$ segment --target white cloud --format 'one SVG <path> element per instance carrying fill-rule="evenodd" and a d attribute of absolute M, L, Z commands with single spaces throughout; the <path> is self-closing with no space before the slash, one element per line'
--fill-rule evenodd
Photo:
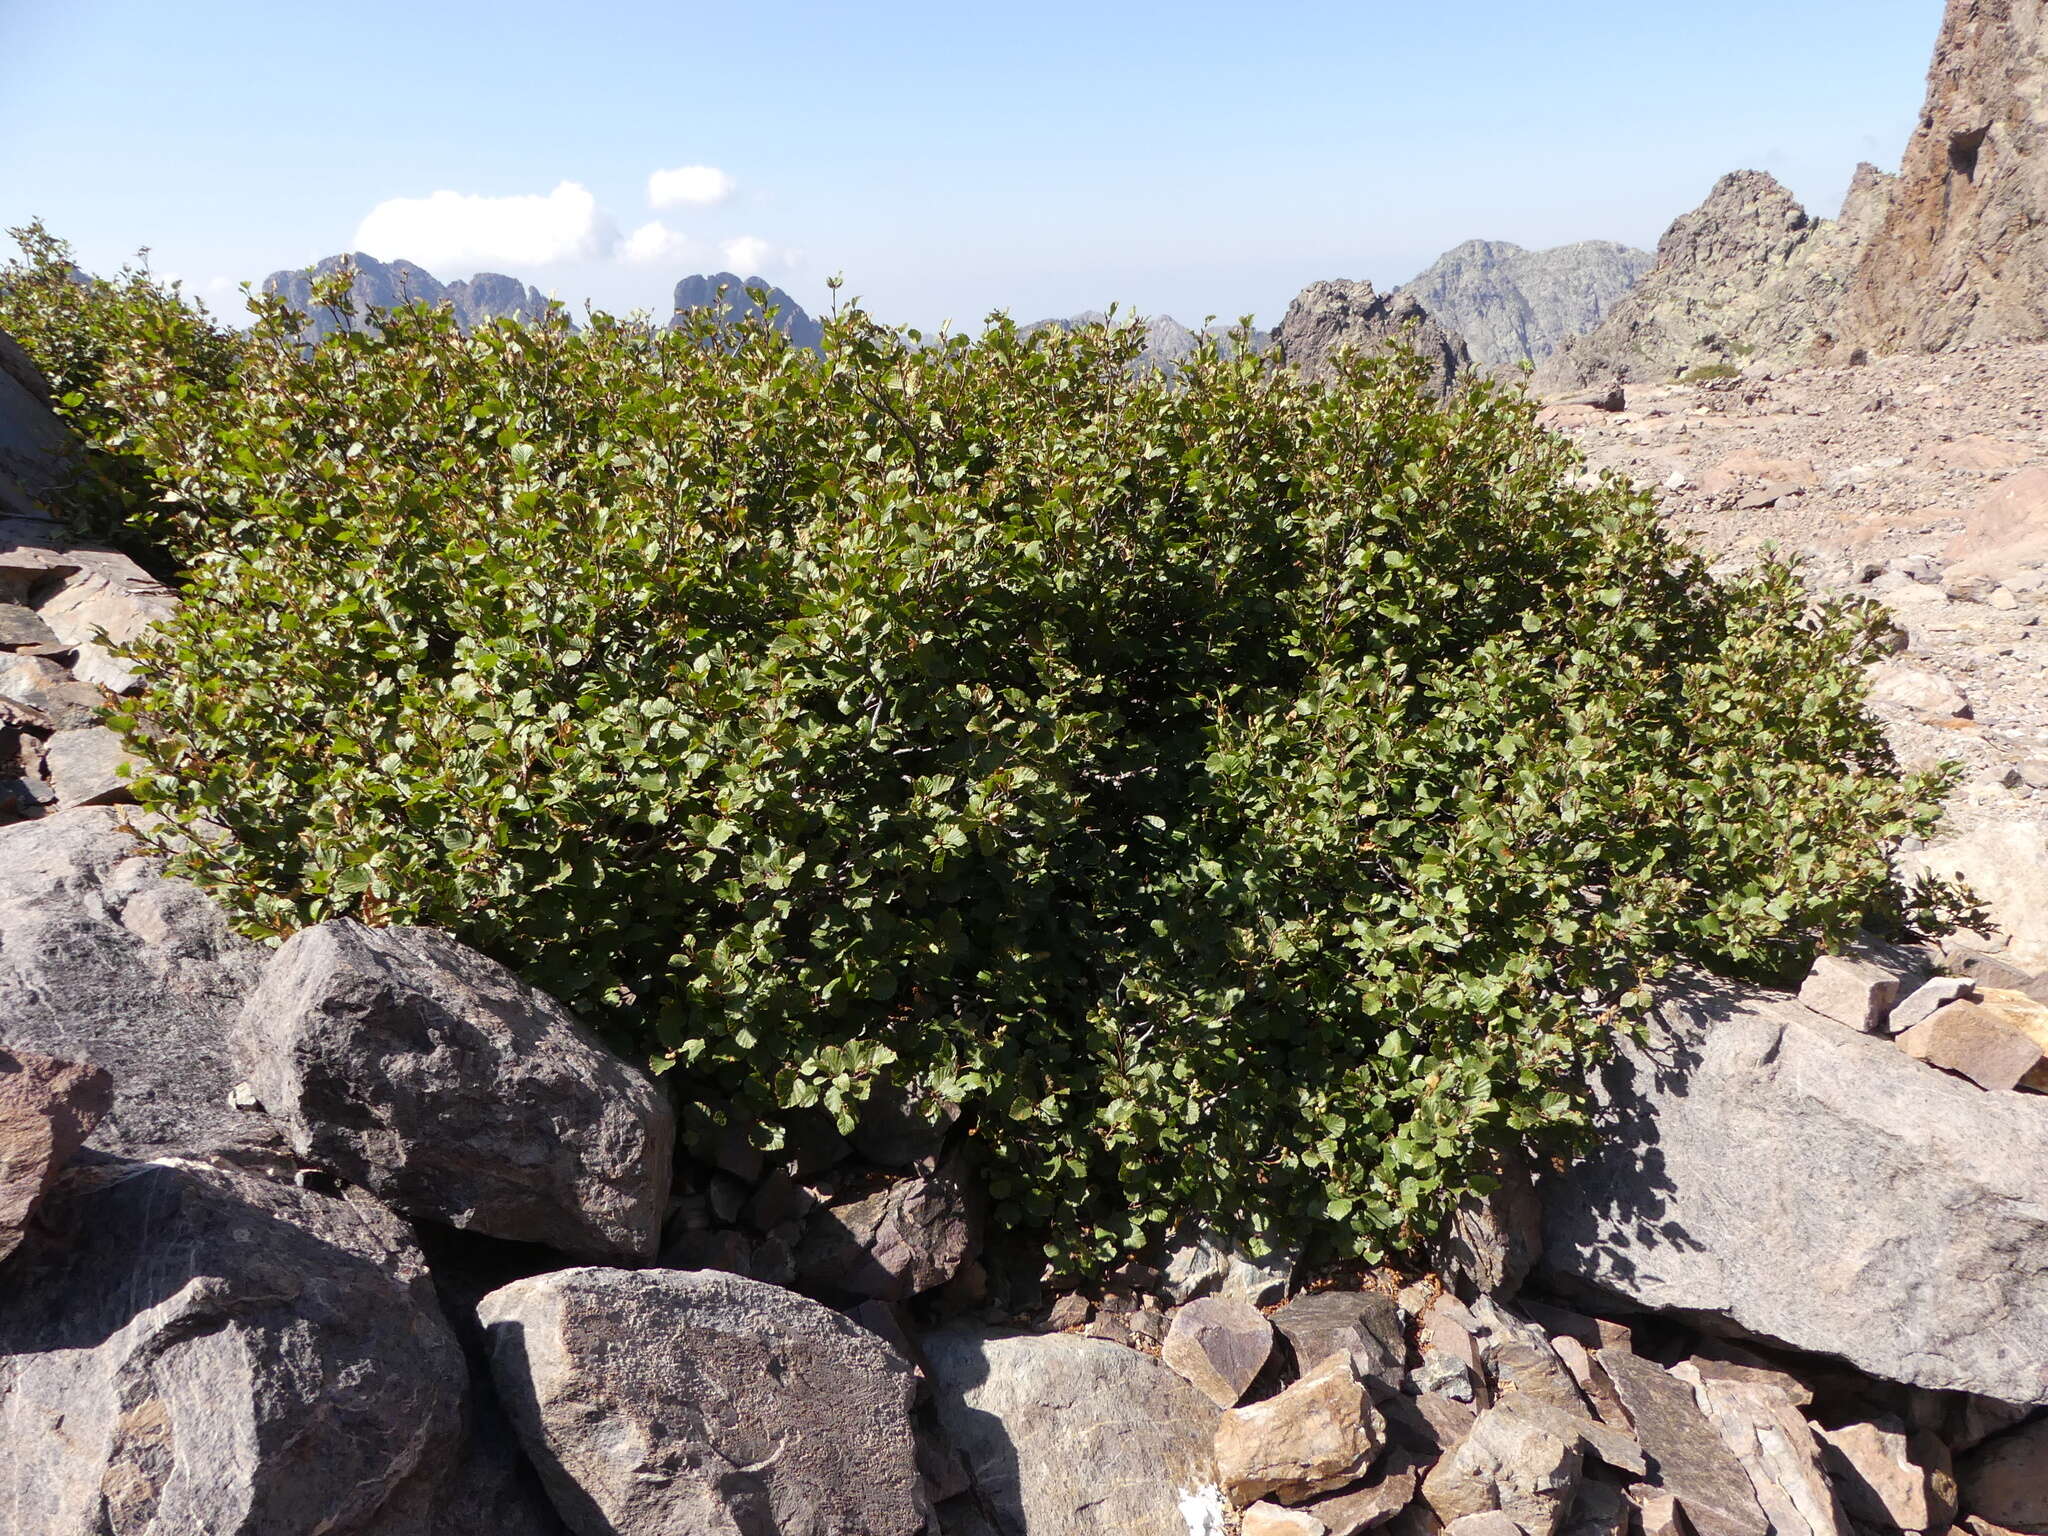
<path fill-rule="evenodd" d="M 773 269 L 786 269 L 795 265 L 800 256 L 798 252 L 773 246 L 766 240 L 753 236 L 742 236 L 725 241 L 721 248 L 726 267 L 741 276 L 755 275 Z"/>
<path fill-rule="evenodd" d="M 694 165 L 652 172 L 648 180 L 647 199 L 650 207 L 658 210 L 681 206 L 709 206 L 727 201 L 736 190 L 736 182 L 729 174 L 715 167 Z"/>
<path fill-rule="evenodd" d="M 354 247 L 381 259 L 409 259 L 431 270 L 452 272 L 482 266 L 542 266 L 608 255 L 617 241 L 615 226 L 583 184 L 564 180 L 550 194 L 494 197 L 438 191 L 424 198 L 394 198 L 378 205 L 362 220 Z"/>
<path fill-rule="evenodd" d="M 682 259 L 692 249 L 693 243 L 686 236 L 657 220 L 648 222 L 631 231 L 620 244 L 618 254 L 622 260 L 634 265 L 658 265 Z"/>

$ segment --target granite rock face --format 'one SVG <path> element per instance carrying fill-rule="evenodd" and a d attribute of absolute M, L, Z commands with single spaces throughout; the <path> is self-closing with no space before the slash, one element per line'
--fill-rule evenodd
<path fill-rule="evenodd" d="M 1815 220 L 1774 177 L 1746 170 L 1723 177 L 1700 207 L 1677 220 L 1661 240 L 1654 265 L 1627 297 L 1616 303 L 1595 329 L 1564 344 L 1537 372 L 1531 386 L 1540 394 L 1559 394 L 1616 381 L 1656 383 L 1703 366 L 1789 366 L 1828 359 L 1845 350 L 1842 304 L 1848 273 L 1884 218 L 1893 194 L 1893 179 L 1867 164 L 1858 171 L 1837 221 Z"/>
<path fill-rule="evenodd" d="M 1875 351 L 1938 351 L 1973 343 L 2048 339 L 2048 119 L 2041 108 L 2048 85 L 2048 14 L 2036 0 L 1948 0 L 1921 118 L 1905 152 L 1898 190 L 1879 233 L 1851 275 L 1848 308 L 1860 338 Z"/>
<path fill-rule="evenodd" d="M 1652 254 L 1613 242 L 1589 241 L 1536 252 L 1508 242 L 1473 240 L 1454 248 L 1396 292 L 1413 299 L 1443 326 L 1463 337 L 1478 365 L 1501 365 L 1546 359 L 1565 341 L 1592 330 L 1636 285 L 1655 262 Z"/>
<path fill-rule="evenodd" d="M 1186 1536 L 1192 1527 L 1183 1505 L 1211 1510 L 1220 1531 L 1222 1514 L 1213 1450 L 1220 1411 L 1166 1366 L 1122 1345 L 1068 1335 L 991 1337 L 963 1328 L 926 1335 L 920 1342 L 930 1369 L 934 1407 L 947 1440 L 964 1463 L 969 1481 L 962 1518 L 948 1518 L 948 1527 L 1016 1536 Z"/>
<path fill-rule="evenodd" d="M 0 1045 L 103 1067 L 114 1080 L 114 1105 L 89 1144 L 137 1158 L 270 1146 L 276 1137 L 255 1118 L 231 1107 L 228 1096 L 237 1079 L 227 1053 L 230 1026 L 262 967 L 263 951 L 232 933 L 220 908 L 193 886 L 162 875 L 163 860 L 142 847 L 113 808 L 80 808 L 48 819 L 0 827 Z"/>
<path fill-rule="evenodd" d="M 818 1303 L 752 1280 L 711 1272 L 580 1268 L 520 1280 L 486 1297 L 480 1307 L 500 1396 L 566 1523 L 580 1536 L 666 1536 L 681 1531 L 778 1533 L 782 1536 L 920 1536 L 929 1518 L 916 1465 L 910 1418 L 913 1368 L 876 1335 Z"/>
<path fill-rule="evenodd" d="M 2024 1403 L 2048 1403 L 2048 1101 L 2025 1094 L 1993 1094 L 1915 1062 L 1886 1039 L 1856 1033 L 1779 993 L 1701 981 L 1673 989 L 1660 1008 L 1647 1046 L 1623 1045 L 1596 1082 L 1598 1143 L 1584 1160 L 1545 1181 L 1545 1267 L 1552 1282 L 1627 1306 L 1708 1314 L 1806 1351 L 1837 1355 L 1886 1380 Z"/>
<path fill-rule="evenodd" d="M 1377 353 L 1392 346 L 1412 348 L 1430 364 L 1430 387 L 1440 396 L 1447 395 L 1471 369 L 1473 358 L 1463 339 L 1434 319 L 1414 297 L 1405 291 L 1381 296 L 1369 281 L 1326 280 L 1309 284 L 1293 300 L 1273 337 L 1287 363 L 1310 379 L 1327 379 L 1333 375 L 1336 356 L 1342 352 Z"/>
<path fill-rule="evenodd" d="M 502 1238 L 541 1244 L 575 1255 L 653 1257 L 665 1214 L 675 1132 L 673 1111 L 660 1088 L 606 1047 L 551 998 L 448 935 L 420 927 L 371 929 L 338 919 L 301 931 L 279 948 L 235 1026 L 235 1050 L 242 1072 L 299 1155 L 369 1189 L 405 1213 Z"/>
<path fill-rule="evenodd" d="M 28 1242 L 9 1260 L 0 1315 L 0 1421 L 8 1425 L 8 1454 L 0 1457 L 0 1510 L 24 1536 L 103 1536 L 107 1531 L 256 1536 L 424 1536 L 445 1468 L 456 1452 L 466 1384 L 460 1350 L 439 1312 L 422 1260 L 403 1224 L 363 1195 L 335 1198 L 239 1173 L 182 1162 L 140 1164 L 87 1154 L 59 1179 Z"/>

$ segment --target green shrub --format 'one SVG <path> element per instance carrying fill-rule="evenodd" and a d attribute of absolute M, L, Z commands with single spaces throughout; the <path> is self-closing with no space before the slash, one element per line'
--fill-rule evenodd
<path fill-rule="evenodd" d="M 1690 368 L 1680 375 L 1680 382 L 1692 384 L 1707 384 L 1737 380 L 1741 377 L 1741 370 L 1732 364 L 1718 362 Z"/>
<path fill-rule="evenodd" d="M 152 564 L 157 564 L 158 542 L 169 521 L 151 465 L 138 449 L 129 421 L 138 408 L 148 411 L 158 395 L 214 395 L 227 386 L 242 348 L 238 337 L 209 318 L 203 306 L 185 299 L 178 284 L 157 279 L 142 258 L 112 279 L 90 279 L 76 267 L 71 249 L 37 222 L 8 231 L 22 254 L 0 270 L 0 325 L 37 361 L 52 386 L 58 409 L 88 446 L 79 481 L 67 499 L 69 518 L 85 532 L 121 543 Z"/>
<path fill-rule="evenodd" d="M 444 926 L 508 961 L 771 1144 L 798 1115 L 851 1115 L 880 1083 L 965 1103 L 1003 1220 L 1044 1229 L 1063 1262 L 1099 1265 L 1193 1211 L 1260 1241 L 1315 1232 L 1334 1250 L 1374 1255 L 1424 1232 L 1509 1143 L 1560 1146 L 1583 1124 L 1583 1069 L 1674 960 L 1771 973 L 1909 903 L 1888 881 L 1887 845 L 1931 827 L 1942 779 L 1900 775 L 1860 702 L 1873 623 L 1862 609 L 1816 608 L 1782 566 L 1718 584 L 1620 483 L 1578 486 L 1580 463 L 1517 392 L 1478 384 L 1439 409 L 1414 358 L 1351 363 L 1328 389 L 1210 344 L 1172 386 L 1128 374 L 1136 338 L 1106 329 L 930 339 L 840 318 L 820 360 L 759 325 L 675 335 L 603 318 L 459 334 L 447 314 L 413 308 L 303 353 L 293 318 L 272 307 L 227 391 L 134 397 L 126 423 L 191 519 L 182 615 L 153 641 L 143 802 L 201 835 L 182 863 L 265 934 L 336 915 Z"/>

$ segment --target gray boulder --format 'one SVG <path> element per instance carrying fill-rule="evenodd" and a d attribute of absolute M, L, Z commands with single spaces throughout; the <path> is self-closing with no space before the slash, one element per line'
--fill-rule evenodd
<path fill-rule="evenodd" d="M 739 1276 L 707 1272 L 581 1268 L 521 1280 L 487 1296 L 479 1308 L 501 1398 L 566 1523 L 581 1536 L 669 1536 L 676 1532 L 726 1532 L 738 1536 L 918 1536 L 927 1520 L 909 1420 L 914 1381 L 911 1367 L 876 1335 L 815 1302 Z"/>
<path fill-rule="evenodd" d="M 1887 1380 L 2029 1404 L 2048 1401 L 2048 1103 L 2035 1095 L 1990 1094 L 1913 1061 L 1887 1040 L 1850 1031 L 1781 994 L 1698 980 L 1673 990 L 1659 1009 L 1645 1046 L 1624 1043 L 1596 1081 L 1597 1135 L 1588 1157 L 1545 1182 L 1545 1265 L 1553 1282 L 1638 1308 L 1691 1311 L 1810 1352 L 1838 1355 Z"/>
<path fill-rule="evenodd" d="M 886 1301 L 904 1301 L 949 1282 L 979 1247 L 979 1214 L 972 1181 L 957 1160 L 928 1175 L 894 1181 L 878 1191 L 811 1212 L 803 1241 L 794 1254 L 797 1278 L 804 1289 Z"/>
<path fill-rule="evenodd" d="M 78 442 L 51 410 L 51 391 L 47 380 L 10 335 L 0 331 L 0 517 L 51 517 L 57 493 L 75 476 Z"/>
<path fill-rule="evenodd" d="M 1220 1410 L 1157 1360 L 1115 1344 L 1066 1334 L 991 1337 L 965 1328 L 929 1334 L 920 1341 L 931 1375 L 934 1407 L 941 1429 L 967 1469 L 970 1491 L 947 1510 L 948 1528 L 1014 1536 L 1184 1536 L 1191 1530 L 1221 1529 L 1222 1509 L 1213 1448 Z M 1196 1517 L 1214 1518 L 1214 1528 L 1196 1524 Z"/>
<path fill-rule="evenodd" d="M 114 1078 L 114 1106 L 92 1136 L 91 1146 L 135 1157 L 269 1147 L 276 1138 L 257 1118 L 234 1110 L 228 1098 L 237 1078 L 228 1062 L 227 1035 L 238 1008 L 261 970 L 262 951 L 231 933 L 223 911 L 193 885 L 163 877 L 163 859 L 143 848 L 114 808 L 88 808 L 0 828 L 0 1045 L 99 1066 Z"/>
<path fill-rule="evenodd" d="M 1347 351 L 1368 355 L 1404 347 L 1416 351 L 1430 366 L 1430 388 L 1443 397 L 1472 369 L 1472 357 L 1463 339 L 1436 322 L 1414 297 L 1404 292 L 1381 296 L 1369 281 L 1326 280 L 1309 284 L 1294 298 L 1273 337 L 1286 362 L 1307 378 L 1325 380 L 1334 376 L 1338 355 Z"/>
<path fill-rule="evenodd" d="M 674 1140 L 674 1115 L 661 1089 L 609 1050 L 552 999 L 447 934 L 420 928 L 371 929 L 339 919 L 302 931 L 279 949 L 236 1023 L 234 1048 L 243 1073 L 299 1155 L 373 1191 L 407 1215 L 582 1256 L 654 1256 L 666 1207 Z"/>
<path fill-rule="evenodd" d="M 22 1536 L 104 1536 L 108 1531 L 246 1536 L 422 1536 L 444 1467 L 456 1452 L 464 1394 L 464 1366 L 405 1226 L 363 1195 L 335 1199 L 241 1173 L 182 1162 L 139 1164 L 87 1154 L 52 1189 L 35 1232 L 9 1262 L 0 1317 L 0 1421 L 10 1426 L 7 1454 L 0 1457 L 0 1510 Z"/>
<path fill-rule="evenodd" d="M 0 1050 L 0 1260 L 6 1259 L 20 1244 L 34 1208 L 112 1105 L 112 1083 L 103 1070 L 37 1055 Z"/>

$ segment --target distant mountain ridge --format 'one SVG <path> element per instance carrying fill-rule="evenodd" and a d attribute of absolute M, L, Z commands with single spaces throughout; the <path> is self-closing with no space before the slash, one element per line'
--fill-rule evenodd
<path fill-rule="evenodd" d="M 274 271 L 262 283 L 263 292 L 283 295 L 308 318 L 308 330 L 314 338 L 326 336 L 340 327 L 335 315 L 314 305 L 312 293 L 314 278 L 336 274 L 346 263 L 355 269 L 351 292 L 359 314 L 371 308 L 389 309 L 413 302 L 450 306 L 464 331 L 498 318 L 532 321 L 546 314 L 550 302 L 539 290 L 505 274 L 481 271 L 468 279 L 445 283 L 417 264 L 401 259 L 386 262 L 358 252 L 323 258 L 308 269 Z"/>
<path fill-rule="evenodd" d="M 670 329 L 678 328 L 690 312 L 722 305 L 733 318 L 760 316 L 765 309 L 750 296 L 749 289 L 764 292 L 768 307 L 776 311 L 774 325 L 797 345 L 815 351 L 822 346 L 823 322 L 809 314 L 790 294 L 757 275 L 744 280 L 730 272 L 686 276 L 675 285 Z"/>
<path fill-rule="evenodd" d="M 1147 341 L 1133 367 L 1139 373 L 1156 370 L 1172 378 L 1207 336 L 1224 337 L 1228 351 L 1228 334 L 1232 327 L 1212 326 L 1200 333 L 1192 331 L 1168 314 L 1144 317 L 1126 313 L 1116 317 L 1115 324 L 1144 326 Z M 1068 317 L 1044 319 L 1019 327 L 1025 336 L 1052 327 L 1071 330 L 1112 320 L 1104 311 L 1087 310 Z M 1250 340 L 1254 352 L 1266 352 L 1273 342 L 1269 331 L 1254 329 Z"/>
<path fill-rule="evenodd" d="M 1610 241 L 1588 241 L 1535 252 L 1503 241 L 1471 240 L 1445 253 L 1427 270 L 1394 292 L 1413 299 L 1439 324 L 1463 337 L 1476 364 L 1495 365 L 1544 360 L 1565 342 L 1596 327 L 1612 307 L 1630 293 L 1654 264 L 1653 254 Z"/>

